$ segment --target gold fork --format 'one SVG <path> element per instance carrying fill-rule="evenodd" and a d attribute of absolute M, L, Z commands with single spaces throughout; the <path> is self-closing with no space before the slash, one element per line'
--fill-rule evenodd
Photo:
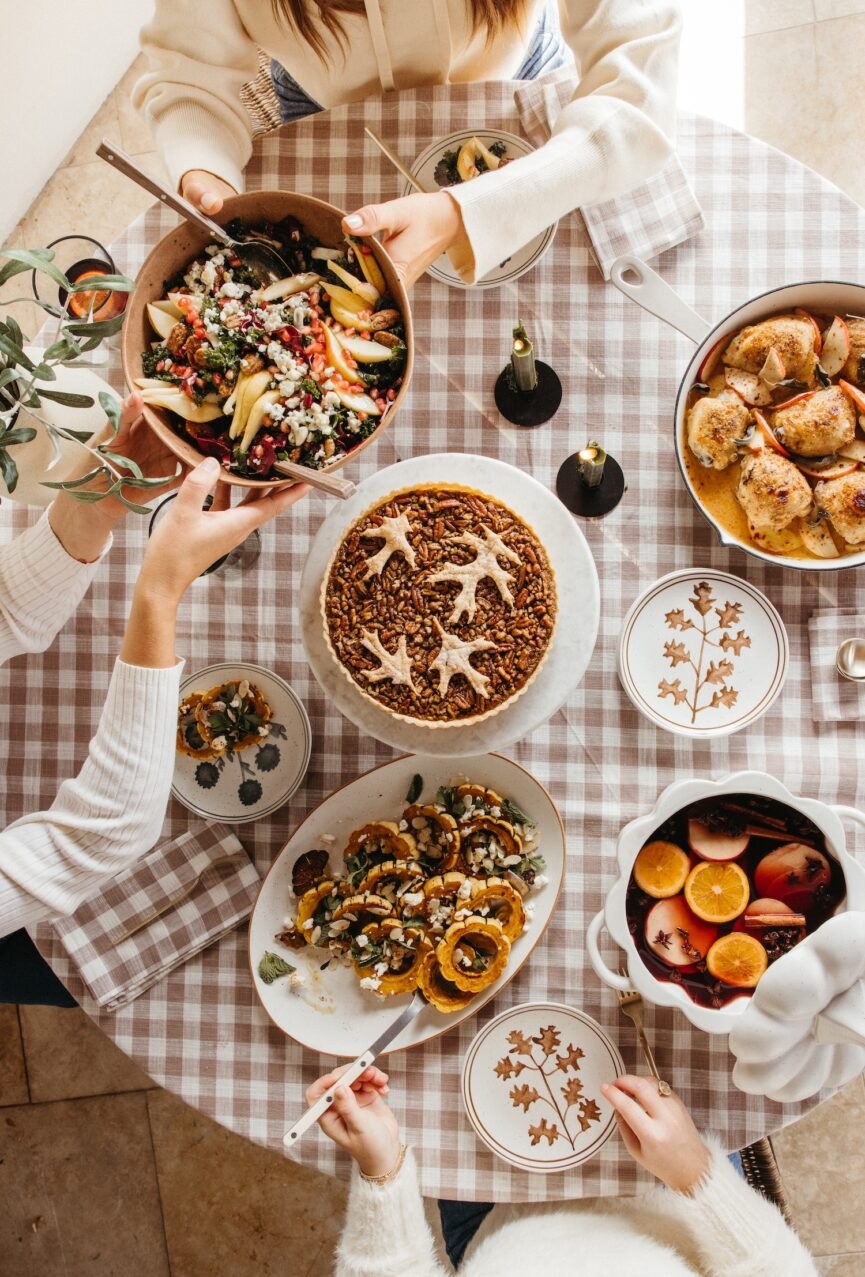
<path fill-rule="evenodd" d="M 618 990 L 619 1008 L 633 1023 L 637 1031 L 638 1038 L 651 1074 L 656 1079 L 659 1095 L 668 1096 L 672 1094 L 672 1090 L 669 1084 L 661 1078 L 650 1046 L 643 1027 L 643 1002 L 642 995 L 635 989 Z M 628 973 L 624 968 L 620 968 L 620 974 L 627 979 Z"/>

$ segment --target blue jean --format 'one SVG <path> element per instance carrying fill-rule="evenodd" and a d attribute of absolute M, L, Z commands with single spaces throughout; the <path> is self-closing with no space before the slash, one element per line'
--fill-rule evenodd
<path fill-rule="evenodd" d="M 61 1006 L 71 1008 L 77 1004 L 50 967 L 41 956 L 26 931 L 20 930 L 0 939 L 0 1003 Z"/>
<path fill-rule="evenodd" d="M 530 80 L 561 66 L 567 61 L 569 54 L 560 33 L 556 0 L 547 0 L 525 59 L 513 78 L 517 80 Z M 274 89 L 278 98 L 283 122 L 290 122 L 319 112 L 324 108 L 309 96 L 279 62 L 271 60 L 271 72 Z"/>

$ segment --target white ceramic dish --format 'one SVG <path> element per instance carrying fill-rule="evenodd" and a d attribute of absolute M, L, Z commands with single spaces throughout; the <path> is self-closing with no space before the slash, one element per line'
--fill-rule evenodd
<path fill-rule="evenodd" d="M 493 754 L 461 759 L 456 768 L 430 756 L 406 756 L 374 769 L 336 791 L 303 821 L 276 859 L 262 885 L 252 914 L 249 931 L 250 969 L 258 998 L 274 1025 L 309 1049 L 329 1055 L 353 1057 L 375 1040 L 409 1002 L 410 994 L 385 999 L 361 989 L 354 971 L 337 964 L 319 970 L 328 955 L 320 949 L 288 950 L 273 940 L 296 905 L 291 892 L 291 870 L 298 856 L 314 848 L 328 847 L 333 863 L 338 863 L 350 832 L 373 818 L 396 818 L 406 805 L 405 798 L 415 773 L 424 778 L 423 801 L 430 801 L 437 788 L 457 776 L 466 776 L 514 799 L 537 823 L 539 853 L 546 859 L 548 883 L 529 897 L 535 908 L 531 924 L 515 944 L 503 975 L 463 1010 L 447 1016 L 427 1006 L 391 1046 L 388 1053 L 429 1041 L 474 1014 L 512 979 L 542 937 L 557 903 L 565 871 L 565 840 L 561 818 L 548 792 L 516 762 Z M 284 979 L 267 986 L 257 974 L 257 963 L 265 950 L 279 953 L 307 978 L 302 994 L 292 993 Z M 322 835 L 333 835 L 334 843 L 322 843 Z"/>
<path fill-rule="evenodd" d="M 594 1157 L 616 1129 L 614 1111 L 601 1092 L 600 1087 L 626 1072 L 618 1049 L 598 1024 L 585 1013 L 554 1003 L 531 1003 L 507 1009 L 482 1029 L 466 1053 L 462 1077 L 462 1099 L 469 1120 L 480 1140 L 499 1158 L 523 1170 L 547 1174 L 571 1169 Z"/>
<path fill-rule="evenodd" d="M 675 782 L 662 792 L 652 812 L 629 823 L 622 831 L 617 844 L 618 877 L 607 894 L 604 909 L 595 916 L 587 929 L 586 942 L 591 963 L 600 980 L 618 990 L 636 988 L 648 1003 L 677 1008 L 695 1025 L 709 1033 L 730 1033 L 751 1000 L 743 995 L 716 1009 L 698 1005 L 682 988 L 671 982 L 658 980 L 643 962 L 627 926 L 626 895 L 634 862 L 642 846 L 665 820 L 697 800 L 733 793 L 746 793 L 767 797 L 788 805 L 814 822 L 824 835 L 828 849 L 841 866 L 846 886 L 846 897 L 837 912 L 865 910 L 865 869 L 848 853 L 841 817 L 848 817 L 865 828 L 865 815 L 851 808 L 829 806 L 819 801 L 794 796 L 778 779 L 761 772 L 742 771 L 718 781 L 692 779 Z M 603 927 L 626 955 L 628 976 L 624 977 L 613 971 L 601 955 L 599 941 Z M 779 971 L 790 955 L 786 955 L 773 964 Z"/>
<path fill-rule="evenodd" d="M 328 698 L 360 729 L 396 749 L 449 757 L 460 757 L 504 748 L 549 720 L 582 678 L 593 652 L 599 623 L 600 594 L 596 568 L 588 544 L 572 516 L 552 493 L 530 476 L 501 461 L 465 454 L 433 454 L 400 462 L 364 479 L 351 499 L 335 505 L 316 533 L 303 569 L 300 600 L 302 637 L 309 664 Z M 546 661 L 523 695 L 486 720 L 445 731 L 401 721 L 365 697 L 347 680 L 326 646 L 320 603 L 321 580 L 335 548 L 348 526 L 379 497 L 415 483 L 452 483 L 468 475 L 472 486 L 503 501 L 526 521 L 544 544 L 556 576 L 559 609 L 554 637 Z"/>
<path fill-rule="evenodd" d="M 230 753 L 219 760 L 201 762 L 182 754 L 177 753 L 171 793 L 191 811 L 207 819 L 236 824 L 257 820 L 270 814 L 286 803 L 301 784 L 309 763 L 312 741 L 310 725 L 304 706 L 288 683 L 272 672 L 252 664 L 223 663 L 206 667 L 185 678 L 180 687 L 180 700 L 192 691 L 203 691 L 225 682 L 247 680 L 259 687 L 273 711 L 270 734 L 260 742 L 237 754 Z"/>
<path fill-rule="evenodd" d="M 461 289 L 473 288 L 482 289 L 498 287 L 505 283 L 514 281 L 537 265 L 550 248 L 558 226 L 556 221 L 473 285 L 466 285 L 456 272 L 446 254 L 438 258 L 426 272 L 441 283 Z M 457 149 L 465 142 L 475 136 L 487 146 L 499 140 L 506 143 L 509 155 L 515 159 L 529 154 L 535 149 L 519 136 L 507 132 L 465 129 L 452 134 L 435 142 L 419 155 L 411 167 L 412 176 L 424 190 L 434 192 L 440 189 L 434 180 L 434 169 L 445 151 Z M 412 193 L 414 188 L 406 182 L 402 191 L 403 196 Z M 482 176 L 471 180 L 484 180 Z"/>
<path fill-rule="evenodd" d="M 618 671 L 622 686 L 637 709 L 655 725 L 675 734 L 697 738 L 720 737 L 742 730 L 764 714 L 781 691 L 787 672 L 790 651 L 786 631 L 778 612 L 764 595 L 738 576 L 696 568 L 678 571 L 661 578 L 636 599 L 626 615 L 618 649 Z"/>
<path fill-rule="evenodd" d="M 769 563 L 802 571 L 827 572 L 865 565 L 865 550 L 835 559 L 797 558 L 765 552 L 749 541 L 740 540 L 713 519 L 701 502 L 690 479 L 684 458 L 685 440 L 685 418 L 690 387 L 699 379 L 698 371 L 706 355 L 723 338 L 730 337 L 743 327 L 778 314 L 800 307 L 818 312 L 865 314 L 865 286 L 837 281 L 805 281 L 770 290 L 744 303 L 716 324 L 712 325 L 685 303 L 661 277 L 637 257 L 624 256 L 616 260 L 611 267 L 611 281 L 624 295 L 692 340 L 697 348 L 686 368 L 679 387 L 674 412 L 675 448 L 682 478 L 695 504 L 715 530 L 722 545 L 735 547 Z"/>

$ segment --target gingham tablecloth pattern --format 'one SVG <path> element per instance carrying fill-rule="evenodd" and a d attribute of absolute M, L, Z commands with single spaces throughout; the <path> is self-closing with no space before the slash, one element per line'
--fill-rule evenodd
<path fill-rule="evenodd" d="M 671 430 L 674 395 L 690 349 L 687 340 L 641 312 L 599 278 L 580 216 L 563 218 L 552 250 L 533 272 L 501 290 L 464 292 L 423 280 L 412 294 L 418 352 L 411 396 L 390 431 L 346 470 L 355 480 L 402 457 L 440 451 L 485 453 L 525 469 L 551 488 L 561 460 L 594 435 L 621 461 L 630 487 L 623 502 L 606 521 L 585 527 L 601 576 L 602 614 L 597 647 L 587 675 L 556 716 L 509 751 L 552 792 L 566 823 L 569 859 L 567 884 L 552 924 L 531 960 L 494 1003 L 426 1047 L 389 1059 L 394 1107 L 418 1157 L 424 1193 L 465 1199 L 534 1200 L 635 1192 L 645 1182 L 616 1138 L 588 1165 L 562 1176 L 534 1176 L 507 1168 L 479 1145 L 460 1109 L 459 1079 L 462 1056 L 480 1025 L 512 1003 L 539 999 L 565 1002 L 592 1014 L 617 1039 L 629 1068 L 642 1069 L 632 1031 L 588 966 L 582 937 L 615 874 L 615 843 L 622 824 L 647 810 L 673 778 L 753 767 L 775 773 L 795 792 L 856 805 L 865 802 L 862 727 L 851 723 L 816 726 L 811 720 L 806 624 L 815 607 L 864 605 L 855 574 L 788 573 L 719 546 L 680 483 Z M 59 975 L 109 1036 L 159 1082 L 235 1131 L 274 1149 L 303 1107 L 304 1088 L 332 1062 L 304 1052 L 273 1028 L 253 995 L 243 933 L 233 933 L 115 1015 L 100 1015 L 49 928 L 38 939 Z M 763 289 L 805 278 L 859 279 L 862 275 L 865 211 L 807 169 L 762 144 L 707 120 L 684 116 L 678 135 L 683 164 L 707 218 L 706 232 L 660 258 L 661 273 L 697 310 L 716 318 Z M 619 688 L 614 653 L 623 615 L 637 594 L 665 572 L 690 566 L 738 572 L 767 593 L 783 615 L 791 641 L 791 669 L 784 693 L 760 722 L 738 735 L 706 743 L 661 734 L 640 717 Z M 193 670 L 215 660 L 255 660 L 290 680 L 308 707 L 314 738 L 312 763 L 304 785 L 283 812 L 243 829 L 243 840 L 263 873 L 295 825 L 336 786 L 392 756 L 327 705 L 304 660 L 295 603 L 308 541 L 325 513 L 325 501 L 315 495 L 265 532 L 259 565 L 238 580 L 218 574 L 195 583 L 180 610 L 178 648 Z M 45 657 L 15 660 L 3 671 L 7 821 L 44 806 L 81 763 L 104 696 L 146 534 L 146 522 L 130 519 L 82 605 Z M 248 184 L 303 190 L 348 208 L 396 194 L 401 180 L 362 137 L 367 121 L 407 159 L 469 119 L 483 127 L 518 128 L 511 85 L 428 88 L 336 110 L 257 141 Z M 648 1008 L 647 1027 L 663 1074 L 680 1090 L 698 1122 L 733 1149 L 791 1122 L 809 1106 L 772 1104 L 734 1090 L 725 1042 L 692 1029 L 682 1015 Z M 551 425 L 524 433 L 501 421 L 491 394 L 519 315 L 564 382 L 565 402 Z M 114 246 L 119 267 L 133 273 L 173 218 L 154 207 Z M 346 1176 L 349 1165 L 327 1140 L 311 1135 L 296 1150 L 305 1164 Z M 196 823 L 172 803 L 166 829 L 175 834 Z M 7 536 L 30 516 L 3 508 Z"/>

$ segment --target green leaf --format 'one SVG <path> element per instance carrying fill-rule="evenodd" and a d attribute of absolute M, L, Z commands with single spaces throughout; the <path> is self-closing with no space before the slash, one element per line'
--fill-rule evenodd
<path fill-rule="evenodd" d="M 512 824 L 516 823 L 524 825 L 533 826 L 535 823 L 532 818 L 528 815 L 512 800 L 508 798 L 504 803 L 504 812 Z"/>
<path fill-rule="evenodd" d="M 12 382 L 20 379 L 20 370 L 13 368 L 7 367 L 0 370 L 0 388 Z"/>
<path fill-rule="evenodd" d="M 163 476 L 159 476 L 151 478 L 128 478 L 124 480 L 124 488 L 144 489 L 157 488 L 171 482 L 177 477 L 180 467 L 177 470 L 174 475 Z"/>
<path fill-rule="evenodd" d="M 68 357 L 80 354 L 80 345 L 72 339 L 64 337 L 51 345 L 43 353 L 43 361 L 53 360 L 61 362 Z"/>
<path fill-rule="evenodd" d="M 295 967 L 286 962 L 281 956 L 266 950 L 258 965 L 258 974 L 264 983 L 270 984 L 280 977 L 291 974 L 295 971 Z"/>
<path fill-rule="evenodd" d="M 0 257 L 6 258 L 9 264 L 0 269 L 0 285 L 13 276 L 27 269 L 33 269 L 46 275 L 67 292 L 71 289 L 70 281 L 53 262 L 54 255 L 52 251 L 45 249 L 30 250 L 6 248 L 0 251 Z M 9 268 L 14 262 L 15 268 Z"/>
<path fill-rule="evenodd" d="M 123 324 L 125 314 L 121 314 L 113 318 L 106 320 L 89 323 L 71 323 L 64 325 L 64 331 L 74 336 L 89 338 L 97 336 L 101 338 L 113 335 L 119 332 Z"/>
<path fill-rule="evenodd" d="M 97 276 L 90 276 L 77 280 L 68 291 L 74 293 L 88 291 L 118 291 L 131 292 L 135 286 L 134 280 L 121 274 L 106 274 Z"/>
<path fill-rule="evenodd" d="M 37 429 L 30 427 L 20 427 L 5 431 L 0 437 L 0 446 L 5 447 L 9 445 L 22 444 L 30 441 L 37 436 Z"/>
<path fill-rule="evenodd" d="M 33 374 L 37 379 L 51 381 L 56 381 L 56 374 L 53 369 L 47 364 L 42 361 L 35 369 Z"/>
<path fill-rule="evenodd" d="M 92 407 L 95 402 L 91 396 L 62 391 L 48 390 L 38 387 L 38 396 L 69 407 L 80 408 Z"/>
<path fill-rule="evenodd" d="M 20 345 L 0 331 L 0 350 L 10 362 L 32 373 L 35 365 Z M 0 330 L 4 326 L 0 325 Z"/>
<path fill-rule="evenodd" d="M 126 508 L 132 512 L 142 515 L 150 515 L 152 512 L 150 507 L 133 502 L 120 493 L 119 499 Z"/>
<path fill-rule="evenodd" d="M 83 486 L 98 477 L 104 470 L 103 466 L 99 466 L 84 476 L 76 480 L 54 481 L 42 481 L 42 486 L 56 490 L 68 490 Z"/>
<path fill-rule="evenodd" d="M 18 482 L 18 472 L 17 467 L 14 461 L 11 457 L 4 449 L 0 449 L 0 472 L 7 489 L 10 494 L 14 492 Z"/>
<path fill-rule="evenodd" d="M 23 345 L 25 340 L 24 335 L 20 327 L 12 316 L 6 315 L 5 324 L 13 340 L 19 345 Z"/>
<path fill-rule="evenodd" d="M 77 430 L 67 427 L 63 427 L 62 431 L 64 435 L 69 436 L 82 443 L 88 443 L 92 436 L 93 431 L 83 430 Z"/>
<path fill-rule="evenodd" d="M 412 778 L 406 796 L 406 803 L 411 804 L 416 803 L 423 789 L 423 777 L 419 774 L 415 774 Z"/>
<path fill-rule="evenodd" d="M 114 452 L 103 446 L 98 446 L 97 451 L 103 456 L 120 468 L 131 472 L 135 479 L 142 480 L 144 477 L 140 467 L 135 461 L 121 454 Z M 100 397 L 105 393 L 101 392 Z"/>
<path fill-rule="evenodd" d="M 101 391 L 98 396 L 100 405 L 106 414 L 115 434 L 116 434 L 120 426 L 121 416 L 121 403 L 117 396 L 105 391 Z"/>

